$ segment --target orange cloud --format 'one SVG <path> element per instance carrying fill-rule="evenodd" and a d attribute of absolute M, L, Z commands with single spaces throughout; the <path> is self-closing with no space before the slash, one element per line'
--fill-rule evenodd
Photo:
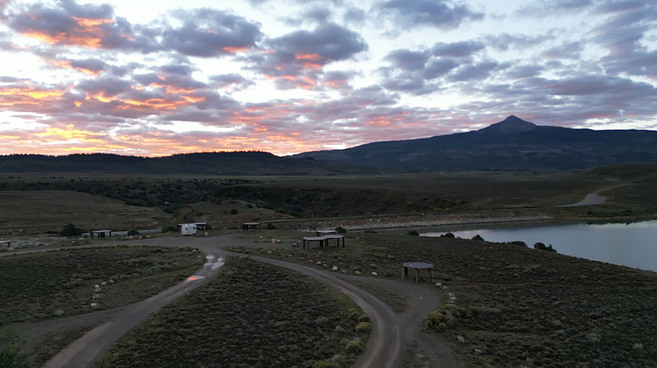
<path fill-rule="evenodd" d="M 70 29 L 65 32 L 49 33 L 44 30 L 32 28 L 21 33 L 27 36 L 41 41 L 45 43 L 53 45 L 55 44 L 72 45 L 94 48 L 101 48 L 103 39 L 106 32 L 103 28 L 104 25 L 112 24 L 115 22 L 111 19 L 93 19 L 77 17 L 72 17 L 76 24 Z M 40 19 L 33 19 L 36 22 Z"/>
<path fill-rule="evenodd" d="M 67 69 L 71 69 L 79 71 L 83 73 L 91 75 L 96 76 L 100 75 L 101 71 L 97 70 L 93 70 L 77 66 L 73 66 L 70 60 L 47 60 L 48 63 L 59 68 Z"/>
<path fill-rule="evenodd" d="M 52 101 L 56 100 L 63 95 L 66 91 L 52 90 L 27 86 L 22 87 L 12 87 L 0 88 L 0 106 L 5 107 L 10 107 L 18 105 L 40 105 L 48 101 Z"/>
<path fill-rule="evenodd" d="M 298 60 L 318 61 L 322 60 L 324 58 L 320 55 L 315 53 L 311 54 L 295 54 L 295 59 Z"/>

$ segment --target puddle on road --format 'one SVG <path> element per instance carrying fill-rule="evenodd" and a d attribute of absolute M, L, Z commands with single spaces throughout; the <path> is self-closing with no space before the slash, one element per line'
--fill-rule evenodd
<path fill-rule="evenodd" d="M 195 281 L 200 280 L 205 278 L 205 276 L 197 275 L 193 275 L 191 276 L 190 276 L 185 280 L 190 281 Z"/>

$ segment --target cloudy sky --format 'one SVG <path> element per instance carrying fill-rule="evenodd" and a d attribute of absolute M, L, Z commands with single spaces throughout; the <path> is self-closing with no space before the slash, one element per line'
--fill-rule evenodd
<path fill-rule="evenodd" d="M 149 156 L 208 151 L 260 150 L 284 155 L 314 150 L 346 148 L 374 141 L 418 138 L 479 129 L 513 114 L 536 124 L 598 129 L 657 129 L 657 1 L 633 0 L 232 0 L 228 1 L 174 0 L 82 0 L 36 1 L 0 0 L 0 154 L 23 153 L 59 154 L 101 152 Z"/>

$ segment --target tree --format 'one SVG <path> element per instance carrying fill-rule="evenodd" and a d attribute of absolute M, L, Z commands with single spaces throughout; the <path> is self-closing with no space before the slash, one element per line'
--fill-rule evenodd
<path fill-rule="evenodd" d="M 81 229 L 72 224 L 67 224 L 59 233 L 59 235 L 64 236 L 78 236 L 82 234 L 83 232 Z"/>

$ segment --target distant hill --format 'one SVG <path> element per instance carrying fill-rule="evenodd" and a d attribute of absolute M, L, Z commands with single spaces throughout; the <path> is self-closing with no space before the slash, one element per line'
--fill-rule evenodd
<path fill-rule="evenodd" d="M 657 161 L 657 132 L 642 130 L 603 130 L 577 129 L 537 125 L 512 115 L 504 120 L 477 131 L 410 140 L 378 142 L 363 145 L 349 149 L 309 152 L 293 156 L 299 158 L 309 158 L 319 161 L 374 168 L 413 171 L 498 170 L 573 170 L 586 169 L 616 164 Z"/>
<path fill-rule="evenodd" d="M 163 157 L 150 158 L 109 154 L 76 154 L 63 156 L 31 155 L 8 155 L 0 156 L 0 172 L 9 173 L 41 172 L 46 173 L 115 173 L 138 174 L 192 174 L 215 175 L 279 175 L 334 174 L 355 172 L 358 170 L 329 162 L 325 163 L 307 159 L 300 160 L 288 157 L 280 157 L 264 152 L 220 152 L 216 153 L 202 153 L 180 154 Z"/>
<path fill-rule="evenodd" d="M 628 163 L 657 162 L 657 132 L 642 130 L 604 130 L 576 129 L 537 125 L 514 116 L 510 116 L 504 120 L 477 131 L 410 140 L 377 142 L 342 150 L 308 152 L 289 157 L 279 157 L 267 152 L 227 152 L 182 154 L 153 158 L 107 154 L 76 154 L 64 156 L 30 155 L 0 155 L 0 172 L 7 173 L 35 172 L 50 173 L 111 173 L 144 174 L 253 175 L 317 175 L 366 173 L 388 171 L 424 172 L 474 170 L 521 170 L 544 171 L 579 170 Z"/>

